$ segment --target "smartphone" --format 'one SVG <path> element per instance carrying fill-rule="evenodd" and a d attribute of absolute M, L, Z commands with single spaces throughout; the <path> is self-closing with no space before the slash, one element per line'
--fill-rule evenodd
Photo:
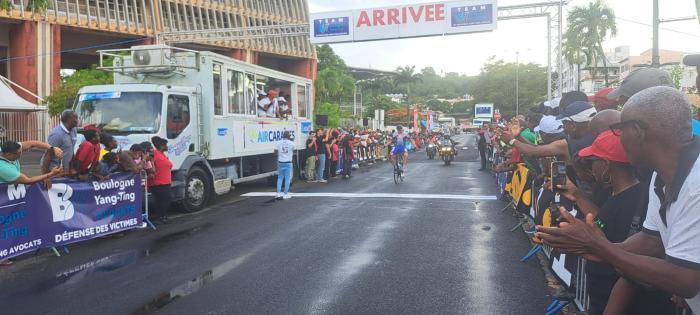
<path fill-rule="evenodd" d="M 551 163 L 551 171 L 552 185 L 553 189 L 560 185 L 565 185 L 567 180 L 566 169 L 566 163 L 561 161 L 556 161 Z"/>
<path fill-rule="evenodd" d="M 562 218 L 561 215 L 560 207 L 560 203 L 556 202 L 552 202 L 554 203 L 551 203 L 549 208 L 552 220 L 553 227 L 554 226 L 558 226 L 558 224 L 553 224 L 556 222 L 560 222 Z"/>

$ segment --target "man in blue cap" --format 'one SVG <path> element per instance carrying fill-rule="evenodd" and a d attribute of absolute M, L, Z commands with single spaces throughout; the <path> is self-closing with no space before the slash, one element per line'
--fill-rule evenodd
<path fill-rule="evenodd" d="M 564 130 L 568 137 L 567 140 L 569 154 L 572 158 L 582 149 L 591 145 L 596 136 L 589 130 L 589 123 L 597 113 L 596 109 L 589 103 L 585 101 L 575 101 L 561 110 L 557 119 L 561 121 L 564 126 Z"/>

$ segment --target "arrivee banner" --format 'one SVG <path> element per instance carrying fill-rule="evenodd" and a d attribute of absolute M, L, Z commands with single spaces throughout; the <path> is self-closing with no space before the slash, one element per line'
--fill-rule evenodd
<path fill-rule="evenodd" d="M 429 3 L 344 11 L 329 12 L 312 14 L 310 24 L 310 38 L 312 43 L 331 43 L 417 37 L 478 32 L 491 31 L 496 28 L 497 12 L 496 0 L 470 0 L 468 1 L 453 1 Z"/>
<path fill-rule="evenodd" d="M 89 181 L 85 182 L 69 179 L 58 179 L 53 182 L 51 189 L 47 190 L 43 183 L 28 185 L 0 185 L 0 260 L 6 259 L 39 249 L 63 245 L 86 240 L 138 227 L 142 224 L 142 214 L 141 209 L 143 194 L 140 175 L 128 173 L 112 174 L 111 179 L 104 181 Z"/>

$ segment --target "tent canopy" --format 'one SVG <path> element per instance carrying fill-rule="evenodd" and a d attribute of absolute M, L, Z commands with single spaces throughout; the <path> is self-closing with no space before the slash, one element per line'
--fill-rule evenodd
<path fill-rule="evenodd" d="M 20 111 L 37 111 L 46 110 L 46 106 L 39 106 L 28 101 L 19 96 L 10 86 L 11 82 L 4 77 L 0 76 L 0 111 L 11 111 L 15 112 Z"/>

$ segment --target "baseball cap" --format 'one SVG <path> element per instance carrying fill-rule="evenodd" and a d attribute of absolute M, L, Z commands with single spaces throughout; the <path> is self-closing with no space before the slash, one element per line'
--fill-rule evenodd
<path fill-rule="evenodd" d="M 581 157 L 588 157 L 593 156 L 605 160 L 626 163 L 630 162 L 624 150 L 619 136 L 614 135 L 612 131 L 608 130 L 600 134 L 589 147 L 587 147 L 579 151 L 578 154 Z"/>
<path fill-rule="evenodd" d="M 668 72 L 657 68 L 642 68 L 632 72 L 624 79 L 619 87 L 608 94 L 607 99 L 616 100 L 622 96 L 630 97 L 635 94 L 645 89 L 656 86 L 665 86 L 672 87 L 672 81 Z"/>
<path fill-rule="evenodd" d="M 619 104 L 619 103 L 616 98 L 615 100 L 611 99 L 608 98 L 608 94 L 614 90 L 613 88 L 606 87 L 601 89 L 592 96 L 588 96 L 588 101 L 597 104 L 608 107 L 611 106 L 615 106 Z"/>
<path fill-rule="evenodd" d="M 561 97 L 557 97 L 553 99 L 548 101 L 545 101 L 543 106 L 551 108 L 555 108 L 559 107 L 560 101 L 561 101 Z"/>
<path fill-rule="evenodd" d="M 264 90 L 258 89 L 257 90 L 257 94 L 263 96 L 267 96 L 267 94 Z"/>
<path fill-rule="evenodd" d="M 540 121 L 539 125 L 535 129 L 540 132 L 548 134 L 558 134 L 564 131 L 562 122 L 556 119 L 556 117 L 548 115 L 543 117 Z"/>
<path fill-rule="evenodd" d="M 582 122 L 586 122 L 590 121 L 594 117 L 597 112 L 595 108 L 589 103 L 584 101 L 577 101 L 570 104 L 563 109 L 557 119 L 563 121 Z"/>

